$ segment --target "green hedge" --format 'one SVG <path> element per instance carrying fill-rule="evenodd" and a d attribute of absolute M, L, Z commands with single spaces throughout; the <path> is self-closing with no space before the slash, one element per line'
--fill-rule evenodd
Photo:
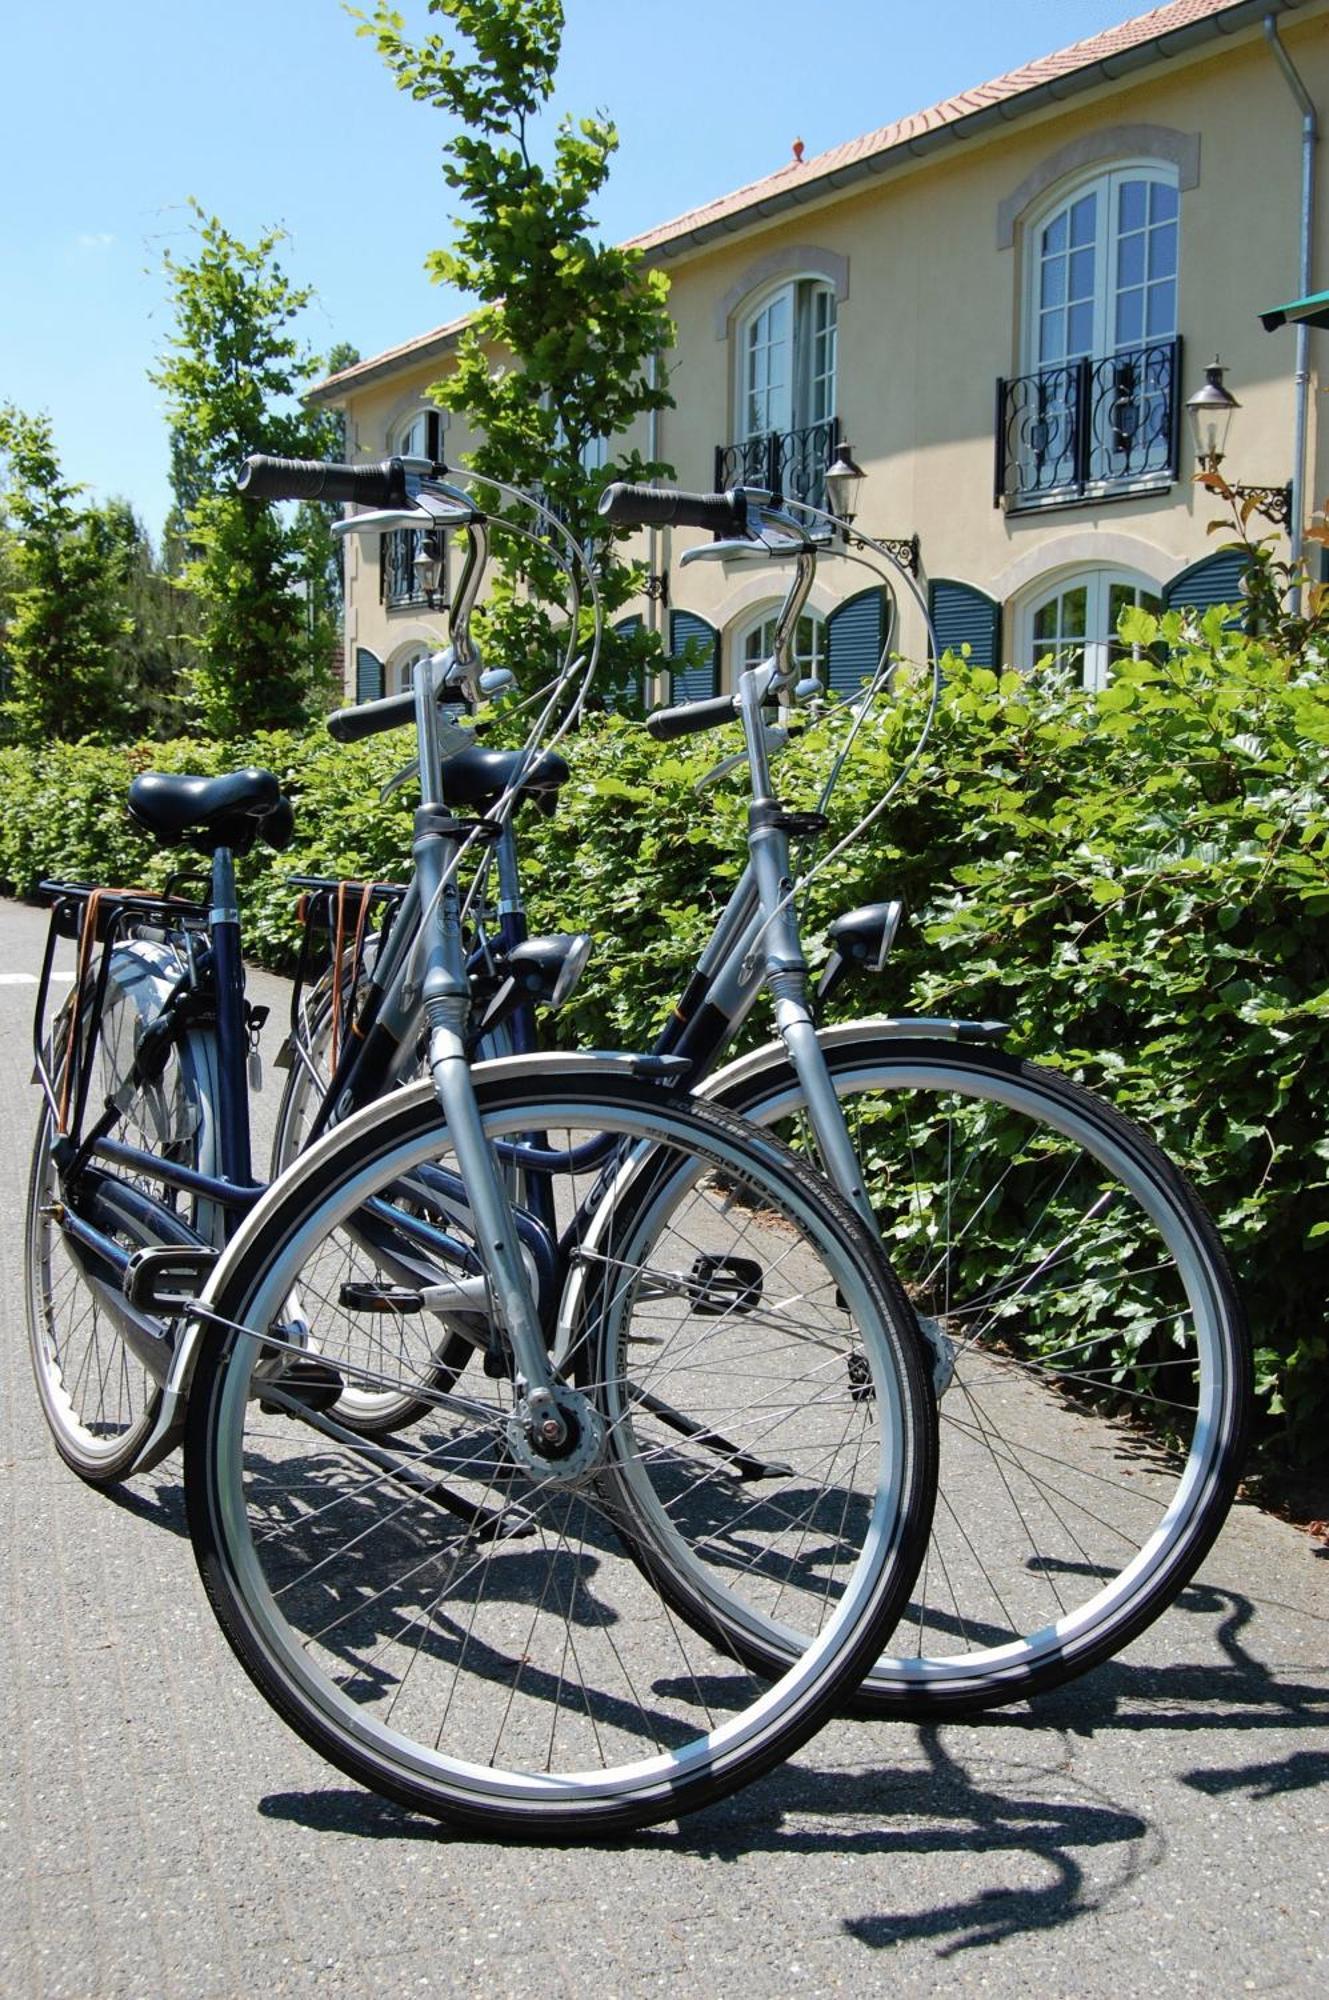
<path fill-rule="evenodd" d="M 912 915 L 880 988 L 845 992 L 842 1010 L 942 1011 L 1010 1020 L 1012 1047 L 1073 1072 L 1140 1120 L 1193 1172 L 1238 1262 L 1257 1335 L 1260 1391 L 1272 1426 L 1305 1457 L 1317 1448 L 1329 1399 L 1329 1054 L 1329 682 L 1224 629 L 1220 612 L 1189 635 L 1175 614 L 1135 629 L 1145 657 L 1122 663 L 1110 688 L 1096 696 L 953 662 L 932 737 L 884 820 L 818 881 L 809 898 L 809 940 L 838 909 L 902 894 Z M 741 865 L 746 802 L 741 781 L 694 789 L 728 738 L 661 748 L 628 721 L 593 718 L 572 744 L 573 780 L 553 821 L 528 814 L 524 850 L 535 923 L 591 929 L 598 943 L 569 1032 L 602 1046 L 651 1038 Z M 183 742 L 117 751 L 56 745 L 39 753 L 0 749 L 0 873 L 22 894 L 44 873 L 159 882 L 173 864 L 129 829 L 121 804 L 130 772 L 143 766 L 211 771 L 245 759 L 270 765 L 298 797 L 298 843 L 283 856 L 250 856 L 242 869 L 254 955 L 282 965 L 296 939 L 285 875 L 294 869 L 399 875 L 408 864 L 411 790 L 379 800 L 407 738 L 340 750 L 323 738 L 270 735 L 227 750 Z M 835 801 L 836 828 L 847 828 L 899 769 L 918 732 L 925 690 L 907 687 L 855 748 Z M 823 724 L 788 750 L 779 769 L 787 797 L 811 804 L 838 723 Z"/>

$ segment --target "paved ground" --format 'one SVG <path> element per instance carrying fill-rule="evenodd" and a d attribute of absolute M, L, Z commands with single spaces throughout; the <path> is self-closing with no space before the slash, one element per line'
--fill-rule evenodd
<path fill-rule="evenodd" d="M 708 1814 L 607 1847 L 557 1853 L 466 1843 L 345 1785 L 279 1723 L 245 1681 L 208 1613 L 185 1536 L 178 1466 L 171 1462 L 109 1499 L 80 1486 L 48 1447 L 29 1381 L 23 1328 L 21 1198 L 36 1097 L 28 1083 L 28 1016 L 44 927 L 33 913 L 0 904 L 0 1316 L 0 1563 L 0 1766 L 0 1994 L 16 1996 L 354 1995 L 389 1986 L 402 1994 L 599 1995 L 866 1992 L 885 1984 L 934 1994 L 1324 1994 L 1329 1977 L 1329 1567 L 1306 1536 L 1250 1509 L 1239 1508 L 1197 1585 L 1151 1634 L 1079 1686 L 981 1724 L 922 1731 L 898 1725 L 835 1725 L 786 1769 Z"/>

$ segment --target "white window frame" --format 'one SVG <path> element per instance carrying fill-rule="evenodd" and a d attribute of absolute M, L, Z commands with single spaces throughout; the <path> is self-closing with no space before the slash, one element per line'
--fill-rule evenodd
<path fill-rule="evenodd" d="M 1143 596 L 1161 607 L 1161 587 L 1156 580 L 1140 572 L 1109 564 L 1075 566 L 1045 576 L 1027 590 L 1015 609 L 1015 662 L 1023 672 L 1035 673 L 1050 649 L 1035 637 L 1038 614 L 1079 587 L 1086 588 L 1085 635 L 1078 641 L 1084 653 L 1082 684 L 1093 691 L 1109 685 L 1112 646 L 1116 631 L 1109 629 L 1111 592 L 1115 585 L 1132 589 L 1137 603 Z"/>
<path fill-rule="evenodd" d="M 1066 355 L 1044 361 L 1040 356 L 1042 253 L 1043 234 L 1061 214 L 1092 193 L 1098 198 L 1107 223 L 1097 229 L 1094 250 L 1093 323 L 1088 355 L 1097 358 L 1173 339 L 1179 329 L 1182 204 L 1177 166 L 1147 157 L 1116 161 L 1058 187 L 1028 220 L 1024 230 L 1020 373 L 1030 374 L 1068 364 Z M 1114 268 L 1121 232 L 1119 226 L 1121 191 L 1126 183 L 1141 180 L 1167 186 L 1176 198 L 1177 255 L 1171 276 L 1174 290 L 1173 323 L 1166 332 L 1148 333 L 1143 326 L 1139 337 L 1117 341 L 1115 306 L 1119 291 Z"/>

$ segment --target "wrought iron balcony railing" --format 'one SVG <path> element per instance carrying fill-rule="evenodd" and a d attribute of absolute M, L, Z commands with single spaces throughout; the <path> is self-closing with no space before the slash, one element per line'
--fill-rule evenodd
<path fill-rule="evenodd" d="M 1170 483 L 1179 476 L 1181 341 L 1173 338 L 1099 358 L 1088 357 L 997 383 L 994 503 L 1012 511 L 1060 504 Z"/>
<path fill-rule="evenodd" d="M 762 433 L 737 444 L 715 446 L 714 489 L 721 492 L 739 484 L 763 488 L 775 495 L 821 508 L 826 506 L 825 472 L 834 457 L 839 441 L 840 422 L 836 416 L 816 424 L 791 431 Z"/>

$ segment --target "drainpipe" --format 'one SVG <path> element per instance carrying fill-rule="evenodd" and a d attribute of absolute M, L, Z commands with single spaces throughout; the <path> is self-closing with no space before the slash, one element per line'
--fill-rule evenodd
<path fill-rule="evenodd" d="M 1274 15 L 1264 17 L 1263 30 L 1301 113 L 1302 155 L 1302 176 L 1299 297 L 1309 296 L 1312 290 L 1312 239 L 1315 175 L 1315 148 L 1319 134 L 1315 107 L 1279 36 Z M 1309 351 L 1310 328 L 1302 322 L 1296 328 L 1294 396 L 1294 431 L 1290 547 L 1291 561 L 1295 565 L 1302 555 L 1310 378 Z"/>
<path fill-rule="evenodd" d="M 648 414 L 648 459 L 654 463 L 659 457 L 659 410 L 653 406 Z M 648 529 L 648 579 L 659 573 L 657 565 L 660 531 L 654 525 Z M 661 610 L 659 599 L 653 596 L 647 599 L 647 628 L 653 632 L 660 630 Z M 653 349 L 649 358 L 648 382 L 652 392 L 657 388 L 659 372 L 659 352 Z"/>

